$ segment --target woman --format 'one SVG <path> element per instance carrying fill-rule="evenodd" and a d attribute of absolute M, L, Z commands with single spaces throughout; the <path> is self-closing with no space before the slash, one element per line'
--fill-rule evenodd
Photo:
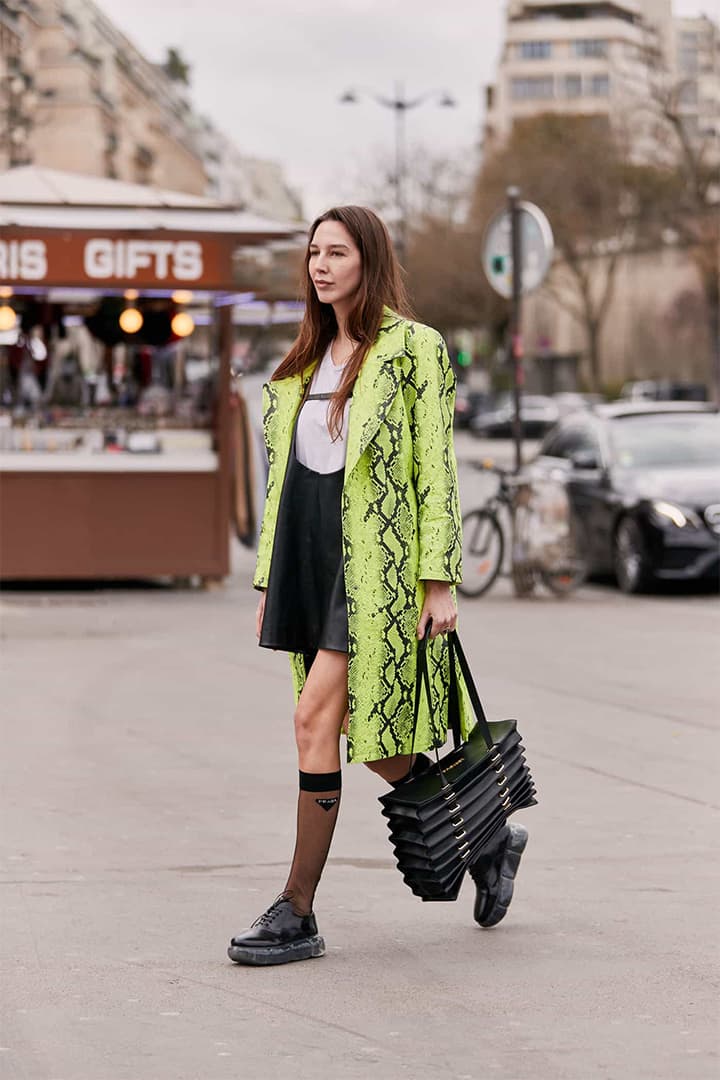
<path fill-rule="evenodd" d="M 461 529 L 452 434 L 455 383 L 444 342 L 437 332 L 410 320 L 409 306 L 387 229 L 371 210 L 353 206 L 331 209 L 311 225 L 305 268 L 306 312 L 298 338 L 264 390 L 264 431 L 269 463 L 268 485 L 254 584 L 262 592 L 257 611 L 257 634 L 261 646 L 290 652 L 297 705 L 294 719 L 299 765 L 299 796 L 295 853 L 284 891 L 250 929 L 232 939 L 228 954 L 235 963 L 266 965 L 320 956 L 326 951 L 311 907 L 334 832 L 341 792 L 339 736 L 347 734 L 347 760 L 363 762 L 390 784 L 400 783 L 429 764 L 423 751 L 442 744 L 446 736 L 449 670 L 445 632 L 455 628 L 457 615 L 453 589 L 461 575 Z M 484 926 L 498 922 L 509 905 L 508 887 L 524 844 L 523 830 L 515 827 L 504 832 L 500 845 L 471 868 L 478 885 L 476 917 Z M 413 746 L 412 731 L 417 643 L 430 623 L 429 656 L 436 710 L 422 709 Z"/>

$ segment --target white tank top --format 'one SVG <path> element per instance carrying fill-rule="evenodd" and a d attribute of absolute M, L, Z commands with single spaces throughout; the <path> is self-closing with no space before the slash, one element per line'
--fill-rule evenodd
<path fill-rule="evenodd" d="M 311 399 L 305 401 L 299 414 L 296 431 L 295 451 L 298 461 L 307 468 L 322 474 L 331 473 L 344 468 L 346 455 L 346 441 L 350 400 L 346 401 L 340 435 L 333 441 L 328 426 L 328 414 L 332 401 L 328 399 L 315 400 Z M 337 390 L 343 375 L 345 365 L 337 368 L 332 362 L 330 346 L 315 370 L 308 394 L 332 394 Z"/>

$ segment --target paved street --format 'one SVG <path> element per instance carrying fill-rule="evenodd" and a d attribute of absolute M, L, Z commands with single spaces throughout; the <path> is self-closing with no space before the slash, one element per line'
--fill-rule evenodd
<path fill-rule="evenodd" d="M 462 633 L 492 717 L 518 716 L 539 789 L 540 805 L 522 815 L 532 834 L 509 917 L 493 932 L 474 926 L 470 884 L 455 905 L 423 905 L 408 892 L 394 868 L 376 798 L 382 785 L 361 766 L 348 767 L 338 833 L 316 906 L 329 953 L 321 960 L 266 970 L 236 968 L 225 959 L 227 939 L 263 910 L 281 888 L 292 847 L 296 777 L 286 660 L 255 647 L 249 554 L 239 552 L 234 577 L 223 590 L 204 592 L 139 589 L 3 593 L 2 891 L 0 1077 L 27 1080 L 424 1080 L 501 1077 L 511 1080 L 708 1080 L 717 1076 L 717 884 L 717 655 L 718 599 L 706 596 L 626 598 L 607 588 L 588 588 L 566 603 L 547 597 L 517 602 L 504 587 L 462 607 Z"/>

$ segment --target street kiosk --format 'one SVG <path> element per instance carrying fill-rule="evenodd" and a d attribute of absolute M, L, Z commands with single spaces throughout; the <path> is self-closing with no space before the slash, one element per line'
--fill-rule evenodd
<path fill-rule="evenodd" d="M 220 579 L 228 574 L 231 507 L 230 367 L 233 342 L 232 310 L 239 298 L 234 286 L 233 259 L 238 249 L 293 237 L 301 226 L 261 219 L 206 199 L 114 181 L 27 167 L 0 174 L 0 575 L 5 579 L 131 579 L 153 577 Z"/>

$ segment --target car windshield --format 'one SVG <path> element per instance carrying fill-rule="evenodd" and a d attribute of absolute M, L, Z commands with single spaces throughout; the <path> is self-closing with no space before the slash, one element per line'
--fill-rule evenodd
<path fill-rule="evenodd" d="M 629 468 L 685 466 L 695 464 L 720 465 L 720 416 L 696 414 L 654 415 L 636 417 L 618 418 L 610 423 L 610 435 L 614 460 L 619 466 Z"/>

